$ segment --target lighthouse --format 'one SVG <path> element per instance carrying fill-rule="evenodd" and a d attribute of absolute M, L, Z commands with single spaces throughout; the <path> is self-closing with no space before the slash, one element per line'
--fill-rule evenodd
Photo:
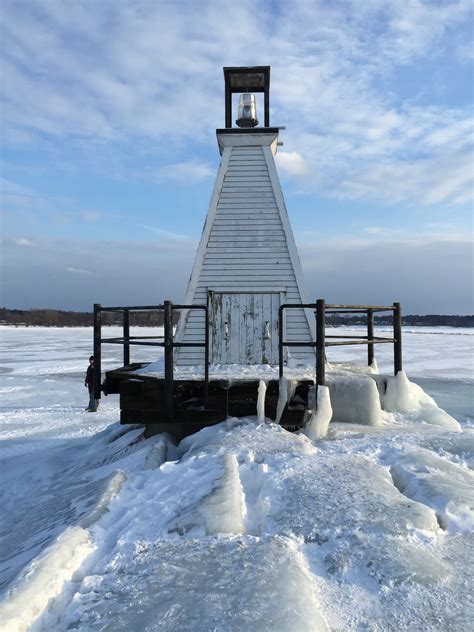
<path fill-rule="evenodd" d="M 308 303 L 304 291 L 302 270 L 275 164 L 281 128 L 270 126 L 270 66 L 224 68 L 225 90 L 225 127 L 215 130 L 221 159 L 184 304 L 175 304 L 168 299 L 159 305 L 106 307 L 94 304 L 94 355 L 96 362 L 94 393 L 120 394 L 121 423 L 145 423 L 147 436 L 161 432 L 171 432 L 179 439 L 206 426 L 234 417 L 257 416 L 258 420 L 272 419 L 285 428 L 295 430 L 308 426 L 312 436 L 324 436 L 333 411 L 339 421 L 354 421 L 376 425 L 381 423 L 381 395 L 387 392 L 389 377 L 377 375 L 374 363 L 374 344 L 394 344 L 394 376 L 402 370 L 400 306 L 329 304 L 322 298 Z M 347 364 L 338 372 L 337 366 L 326 366 L 326 348 L 335 345 L 367 345 L 367 369 L 356 368 L 351 374 Z M 366 316 L 367 335 L 326 332 L 326 314 L 356 314 Z M 163 335 L 135 335 L 130 333 L 130 316 L 137 312 L 159 312 L 163 318 Z M 104 385 L 100 383 L 102 343 L 123 345 L 123 367 L 108 371 Z M 130 363 L 130 348 L 133 344 L 164 347 L 164 356 L 153 363 Z M 122 313 L 123 331 L 122 337 L 104 338 L 101 332 L 102 312 Z M 374 335 L 374 313 L 391 312 L 393 316 L 393 337 Z M 239 97 L 235 121 L 232 113 L 232 96 L 237 93 Z M 258 111 L 257 93 L 263 93 L 263 118 Z M 176 332 L 173 323 L 178 311 L 179 320 Z M 326 381 L 326 368 L 330 369 L 331 374 Z M 358 404 L 353 406 L 356 391 Z"/>
<path fill-rule="evenodd" d="M 208 305 L 209 313 L 210 364 L 278 365 L 278 348 L 279 306 L 285 303 L 300 304 L 306 303 L 302 270 L 275 163 L 279 142 L 279 128 L 270 126 L 270 66 L 252 67 L 225 67 L 225 128 L 215 130 L 221 159 L 195 261 L 188 284 L 185 304 Z M 182 311 L 176 336 L 177 342 L 192 343 L 204 338 L 205 319 L 202 311 Z M 304 308 L 287 312 L 285 326 L 287 340 L 310 341 L 314 339 L 310 325 L 311 319 Z M 195 347 L 181 347 L 176 354 L 177 366 L 203 364 L 203 350 Z M 297 362 L 307 363 L 314 361 L 314 351 L 309 346 L 292 350 L 292 358 Z M 256 93 L 263 93 L 263 125 L 259 124 Z M 232 95 L 240 94 L 236 120 L 232 115 Z"/>

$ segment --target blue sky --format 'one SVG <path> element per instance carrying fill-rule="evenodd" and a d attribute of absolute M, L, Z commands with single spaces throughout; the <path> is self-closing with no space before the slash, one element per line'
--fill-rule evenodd
<path fill-rule="evenodd" d="M 224 126 L 223 65 L 271 65 L 271 123 L 285 126 L 277 164 L 305 275 L 309 297 L 346 302 L 402 302 L 405 313 L 473 313 L 473 223 L 473 4 L 469 1 L 370 0 L 337 2 L 217 1 L 3 1 L 1 22 L 2 86 L 2 304 L 10 307 L 88 309 L 93 302 L 112 303 L 160 302 L 165 297 L 182 300 L 203 224 L 219 160 L 214 129 Z"/>

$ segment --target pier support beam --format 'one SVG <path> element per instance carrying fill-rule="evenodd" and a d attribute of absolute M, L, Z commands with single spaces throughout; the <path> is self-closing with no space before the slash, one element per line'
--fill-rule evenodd
<path fill-rule="evenodd" d="M 393 326 L 394 348 L 394 375 L 397 375 L 398 372 L 402 370 L 402 329 L 401 308 L 400 303 L 394 301 L 393 306 L 394 307 L 393 314 Z"/>
<path fill-rule="evenodd" d="M 97 400 L 101 398 L 101 315 L 101 304 L 94 304 L 94 313 L 93 317 L 94 325 L 93 351 L 94 359 L 93 385 L 94 397 Z"/>
<path fill-rule="evenodd" d="M 318 299 L 316 302 L 316 385 L 325 385 L 325 299 Z"/>
<path fill-rule="evenodd" d="M 374 314 L 373 310 L 369 308 L 367 311 L 367 332 L 368 346 L 367 350 L 368 358 L 368 365 L 370 366 L 374 359 L 374 344 L 369 341 L 373 341 L 374 335 Z"/>
<path fill-rule="evenodd" d="M 173 415 L 173 337 L 173 309 L 171 301 L 164 301 L 164 308 L 163 312 L 164 318 L 164 357 L 165 379 L 165 414 L 168 419 L 172 419 Z"/>

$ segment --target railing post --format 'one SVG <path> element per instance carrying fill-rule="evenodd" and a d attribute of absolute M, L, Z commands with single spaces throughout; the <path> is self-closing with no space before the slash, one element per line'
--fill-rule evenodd
<path fill-rule="evenodd" d="M 396 376 L 398 372 L 402 370 L 402 329 L 401 308 L 400 303 L 394 301 L 393 306 L 394 307 L 393 314 L 393 326 L 394 348 L 394 373 Z"/>
<path fill-rule="evenodd" d="M 164 301 L 164 356 L 165 378 L 165 403 L 164 401 L 165 414 L 168 419 L 172 419 L 173 413 L 173 321 L 173 309 L 171 301 Z"/>
<path fill-rule="evenodd" d="M 374 336 L 374 314 L 373 310 L 369 308 L 367 311 L 367 335 L 368 341 L 373 340 Z M 367 351 L 368 357 L 368 366 L 372 365 L 374 358 L 374 343 L 368 343 L 368 347 Z"/>
<path fill-rule="evenodd" d="M 124 366 L 128 366 L 130 363 L 130 346 L 129 342 L 130 332 L 130 325 L 129 310 L 125 309 L 123 312 L 123 336 L 124 340 L 123 355 L 123 360 Z"/>
<path fill-rule="evenodd" d="M 278 322 L 279 330 L 279 377 L 282 378 L 283 376 L 283 311 L 284 307 L 280 305 L 279 310 L 279 318 Z"/>
<path fill-rule="evenodd" d="M 94 328 L 93 341 L 94 368 L 93 377 L 93 382 L 94 398 L 97 400 L 101 398 L 101 304 L 94 304 L 93 321 Z"/>
<path fill-rule="evenodd" d="M 318 299 L 316 302 L 316 385 L 325 385 L 325 299 Z"/>
<path fill-rule="evenodd" d="M 210 308 L 206 307 L 205 312 L 205 364 L 204 369 L 205 373 L 204 396 L 204 407 L 206 410 L 208 403 L 208 396 L 209 374 L 209 309 Z"/>

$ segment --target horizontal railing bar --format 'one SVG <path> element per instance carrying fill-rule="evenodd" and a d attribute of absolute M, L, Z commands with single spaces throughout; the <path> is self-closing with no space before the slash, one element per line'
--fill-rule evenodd
<path fill-rule="evenodd" d="M 296 342 L 282 341 L 282 346 L 293 347 L 301 346 L 314 347 L 316 346 L 316 342 Z"/>
<path fill-rule="evenodd" d="M 165 309 L 163 305 L 156 305 L 152 306 L 131 306 L 109 307 L 100 307 L 98 311 L 105 312 L 111 312 L 134 311 L 146 311 L 161 310 Z"/>
<path fill-rule="evenodd" d="M 125 343 L 128 344 L 132 345 L 151 346 L 159 346 L 163 347 L 164 346 L 164 342 L 152 342 L 138 341 L 134 341 L 130 340 L 132 341 Z M 109 339 L 101 339 L 100 343 L 113 344 L 119 344 L 123 346 L 124 344 L 123 340 Z"/>
<path fill-rule="evenodd" d="M 327 314 L 367 314 L 368 310 L 362 309 L 355 309 L 351 310 L 347 309 L 345 310 L 325 310 L 326 315 Z"/>
<path fill-rule="evenodd" d="M 360 340 L 333 342 L 326 342 L 324 346 L 337 346 L 352 345 L 365 344 L 363 345 L 372 344 L 393 343 L 397 341 L 393 339 L 379 339 L 375 340 L 365 341 Z"/>
<path fill-rule="evenodd" d="M 326 311 L 329 309 L 354 309 L 365 310 L 369 309 L 374 310 L 392 311 L 395 309 L 394 306 L 382 306 L 360 305 L 344 305 L 330 304 L 326 304 Z"/>
<path fill-rule="evenodd" d="M 127 338 L 120 337 L 110 338 L 102 338 L 100 342 L 115 342 L 123 344 L 127 344 L 134 340 L 162 340 L 165 338 L 162 336 L 131 336 Z"/>
<path fill-rule="evenodd" d="M 204 347 L 206 346 L 205 342 L 201 343 L 191 343 L 177 342 L 173 342 L 173 347 Z"/>
<path fill-rule="evenodd" d="M 342 335 L 327 335 L 324 337 L 329 338 L 334 338 L 353 339 L 362 339 L 367 340 L 368 338 L 368 336 L 360 336 Z"/>
<path fill-rule="evenodd" d="M 281 305 L 280 309 L 297 308 L 311 308 L 315 309 L 316 308 L 316 304 L 308 304 L 303 303 L 299 304 L 285 304 Z"/>
<path fill-rule="evenodd" d="M 165 305 L 149 305 L 147 306 L 126 306 L 100 307 L 98 311 L 105 312 L 116 312 L 131 311 L 135 312 L 140 311 L 148 311 L 163 310 Z M 174 309 L 195 309 L 208 310 L 207 306 L 199 305 L 173 304 L 172 307 Z"/>

